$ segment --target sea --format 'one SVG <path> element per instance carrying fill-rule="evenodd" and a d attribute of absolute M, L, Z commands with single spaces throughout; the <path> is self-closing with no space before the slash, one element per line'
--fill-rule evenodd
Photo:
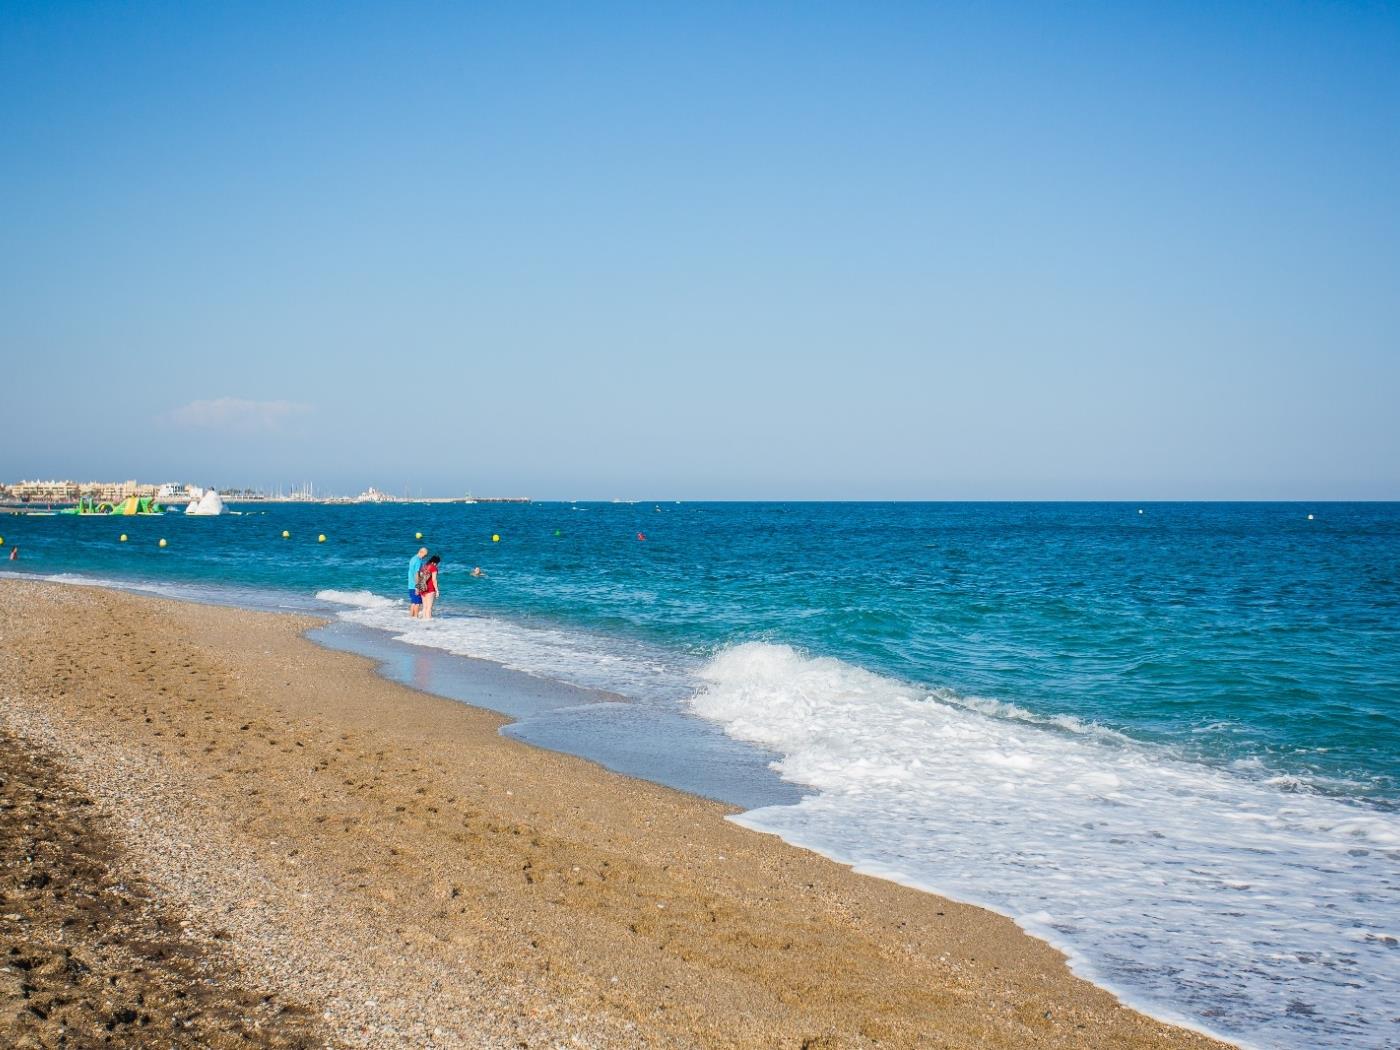
<path fill-rule="evenodd" d="M 510 714 L 509 735 L 742 807 L 732 819 L 870 874 L 993 909 L 1065 951 L 1074 970 L 1147 1013 L 1257 1048 L 1400 1048 L 1400 503 L 687 503 L 642 501 L 509 504 L 242 504 L 220 518 L 0 517 L 0 533 L 22 553 L 4 572 L 327 617 L 315 641 L 375 657 L 388 677 Z M 442 559 L 440 616 L 429 623 L 407 618 L 408 563 L 420 535 Z"/>

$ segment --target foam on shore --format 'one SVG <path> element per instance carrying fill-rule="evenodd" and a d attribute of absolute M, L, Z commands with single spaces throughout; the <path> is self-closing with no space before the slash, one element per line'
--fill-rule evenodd
<path fill-rule="evenodd" d="M 323 589 L 316 598 L 347 607 L 337 613 L 344 621 L 391 632 L 398 641 L 492 662 L 537 677 L 548 678 L 591 689 L 679 701 L 694 689 L 693 664 L 659 648 L 548 624 L 524 624 L 490 616 L 455 613 L 425 621 L 408 618 L 407 603 L 366 592 L 343 592 Z"/>
<path fill-rule="evenodd" d="M 1282 792 L 1270 782 L 1171 758 L 1165 751 L 1081 724 L 1062 725 L 998 705 L 953 702 L 833 659 L 813 659 L 785 646 L 746 643 L 723 651 L 704 667 L 692 708 L 737 738 L 778 751 L 780 775 L 817 791 L 799 804 L 753 810 L 732 819 L 853 865 L 858 871 L 991 907 L 1067 951 L 1077 970 L 1148 1012 L 1259 1045 L 1297 1047 L 1385 1046 L 1400 1010 L 1400 819 L 1316 794 Z"/>
<path fill-rule="evenodd" d="M 1077 972 L 1154 1016 L 1246 1044 L 1302 1048 L 1382 1046 L 1392 1018 L 1400 1015 L 1400 817 L 1280 783 L 1266 772 L 1208 766 L 1078 718 L 1044 717 L 1003 701 L 922 690 L 835 659 L 813 658 L 784 645 L 748 643 L 721 650 L 706 663 L 571 629 L 515 623 L 482 614 L 411 624 L 401 601 L 346 595 L 342 619 L 392 631 L 401 639 L 628 696 L 679 696 L 692 713 L 720 724 L 731 737 L 782 755 L 772 766 L 785 779 L 815 792 L 799 803 L 751 810 L 732 819 L 853 866 L 856 871 L 992 908 L 1065 951 Z"/>

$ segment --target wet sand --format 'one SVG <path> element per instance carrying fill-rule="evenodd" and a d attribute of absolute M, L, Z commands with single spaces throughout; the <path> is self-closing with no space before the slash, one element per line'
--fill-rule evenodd
<path fill-rule="evenodd" d="M 33 1046 L 90 1045 L 561 1047 L 1218 1047 L 1222 1044 L 1137 1014 L 1069 972 L 1060 953 L 989 912 L 858 875 L 817 856 L 724 821 L 731 809 L 500 737 L 500 717 L 383 681 L 365 659 L 320 649 L 299 636 L 313 621 L 42 583 L 0 581 L 1 913 L 0 1044 Z"/>

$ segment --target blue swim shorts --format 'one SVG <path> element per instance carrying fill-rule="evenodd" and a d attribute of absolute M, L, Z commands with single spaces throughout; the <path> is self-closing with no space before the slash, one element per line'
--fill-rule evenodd
<path fill-rule="evenodd" d="M 422 599 L 421 595 L 417 593 L 416 589 L 410 587 L 409 592 L 409 600 L 411 605 L 422 605 Z"/>

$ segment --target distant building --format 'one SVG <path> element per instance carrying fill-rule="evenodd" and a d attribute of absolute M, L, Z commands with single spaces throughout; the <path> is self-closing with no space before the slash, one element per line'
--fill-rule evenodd
<path fill-rule="evenodd" d="M 155 485 L 138 483 L 135 479 L 119 482 L 90 481 L 81 483 L 69 480 L 27 480 L 0 487 L 0 492 L 12 499 L 28 502 L 51 503 L 75 503 L 82 499 L 115 504 L 133 496 L 143 498 L 165 498 L 159 494 L 163 491 Z"/>
<path fill-rule="evenodd" d="M 141 484 L 133 479 L 122 482 L 106 482 L 92 481 L 78 485 L 79 496 L 101 502 L 117 503 L 134 496 L 141 498 L 151 498 L 157 495 L 157 485 Z"/>
<path fill-rule="evenodd" d="M 81 496 L 80 486 L 76 482 L 51 480 L 47 481 L 35 480 L 31 481 L 21 481 L 9 487 L 14 498 L 24 501 L 35 502 L 76 502 Z"/>

